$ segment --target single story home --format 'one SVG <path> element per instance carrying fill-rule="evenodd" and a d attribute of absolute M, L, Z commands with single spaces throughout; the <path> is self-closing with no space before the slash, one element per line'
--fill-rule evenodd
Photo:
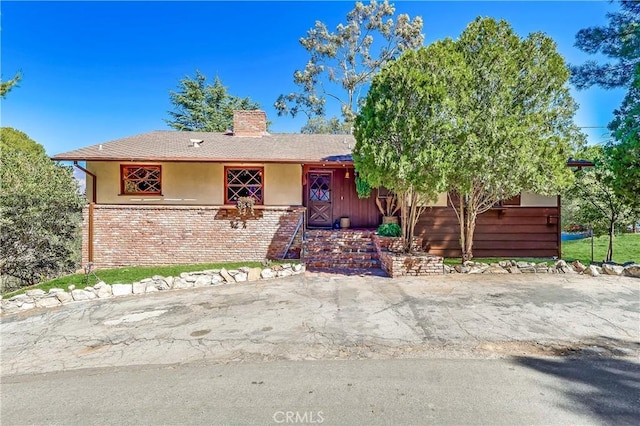
<path fill-rule="evenodd" d="M 382 222 L 375 198 L 383 195 L 374 190 L 368 199 L 358 198 L 354 182 L 355 172 L 351 154 L 356 140 L 350 135 L 289 134 L 268 134 L 266 115 L 263 111 L 235 111 L 233 131 L 224 133 L 156 131 L 124 138 L 55 155 L 54 160 L 73 161 L 87 176 L 86 196 L 88 201 L 83 213 L 83 263 L 92 262 L 99 268 L 132 265 L 161 265 L 283 258 L 298 255 L 301 250 L 305 230 L 315 228 L 331 228 L 339 218 L 348 217 L 351 228 L 375 229 Z M 475 235 L 474 252 L 475 256 L 548 257 L 560 256 L 560 199 L 524 192 L 479 217 Z M 416 231 L 428 253 L 459 257 L 458 226 L 453 210 L 448 206 L 445 193 L 420 218 Z M 253 197 L 255 201 L 254 214 L 239 215 L 235 204 L 240 197 Z"/>

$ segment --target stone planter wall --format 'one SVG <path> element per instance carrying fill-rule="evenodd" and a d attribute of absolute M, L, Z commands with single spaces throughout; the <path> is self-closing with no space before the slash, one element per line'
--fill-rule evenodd
<path fill-rule="evenodd" d="M 442 257 L 419 252 L 408 254 L 394 252 L 403 246 L 400 238 L 388 237 L 381 237 L 374 234 L 373 238 L 381 264 L 382 268 L 389 277 L 411 276 L 440 275 L 444 273 Z M 420 238 L 415 238 L 413 244 L 415 248 L 420 248 L 422 242 Z"/>

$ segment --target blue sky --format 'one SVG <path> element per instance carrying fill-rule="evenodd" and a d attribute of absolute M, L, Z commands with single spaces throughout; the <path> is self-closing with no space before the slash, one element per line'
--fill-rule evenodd
<path fill-rule="evenodd" d="M 3 81 L 21 70 L 24 80 L 1 103 L 1 124 L 19 129 L 44 146 L 50 155 L 97 143 L 168 127 L 163 120 L 171 108 L 168 91 L 177 89 L 178 81 L 198 69 L 212 80 L 217 74 L 232 95 L 253 98 L 267 112 L 272 132 L 298 132 L 305 118 L 278 117 L 272 105 L 279 94 L 295 90 L 292 74 L 309 59 L 297 40 L 320 19 L 331 29 L 343 21 L 355 2 L 342 1 L 320 2 L 215 2 L 119 2 L 19 2 L 3 1 L 1 5 L 1 65 Z M 480 2 L 395 1 L 396 12 L 423 16 L 425 44 L 446 37 L 456 38 L 470 21 L 481 15 L 506 19 L 521 37 L 535 31 L 544 31 L 556 41 L 559 51 L 569 63 L 580 63 L 591 57 L 573 46 L 576 32 L 583 27 L 606 24 L 605 12 L 617 10 L 617 5 L 605 1 L 531 2 L 510 1 Z M 580 106 L 576 119 L 578 126 L 606 126 L 624 96 L 624 90 L 607 91 L 597 88 L 573 93 Z M 585 129 L 591 143 L 602 143 L 609 137 L 606 129 Z M 339 111 L 329 104 L 329 112 L 335 114 Z"/>

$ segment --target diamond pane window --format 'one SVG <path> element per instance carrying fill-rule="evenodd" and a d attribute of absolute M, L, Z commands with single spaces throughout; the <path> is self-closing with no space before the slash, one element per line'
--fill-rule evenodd
<path fill-rule="evenodd" d="M 309 199 L 312 201 L 330 201 L 330 177 L 326 175 L 311 175 L 311 182 L 309 186 Z"/>
<path fill-rule="evenodd" d="M 161 195 L 161 166 L 155 165 L 121 165 L 121 193 L 124 195 Z"/>
<path fill-rule="evenodd" d="M 255 200 L 255 204 L 263 205 L 263 168 L 249 168 L 225 167 L 225 204 L 231 204 L 236 203 L 239 197 L 253 197 Z"/>

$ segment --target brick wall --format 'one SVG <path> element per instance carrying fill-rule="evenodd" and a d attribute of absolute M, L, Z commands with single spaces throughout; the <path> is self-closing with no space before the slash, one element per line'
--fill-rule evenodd
<path fill-rule="evenodd" d="M 378 253 L 382 268 L 389 277 L 409 276 L 418 276 L 444 274 L 443 257 L 424 253 L 425 254 L 414 253 L 410 255 L 406 255 L 389 251 L 389 248 L 393 249 L 401 247 L 400 238 L 380 237 L 374 234 L 373 239 Z M 420 240 L 416 238 L 413 244 L 420 245 Z"/>
<path fill-rule="evenodd" d="M 93 263 L 99 268 L 138 265 L 142 266 L 203 263 L 233 261 L 259 261 L 267 258 L 276 259 L 281 258 L 305 209 L 301 207 L 267 207 L 255 210 L 255 216 L 244 219 L 239 217 L 235 208 L 199 206 L 93 205 Z M 89 207 L 83 210 L 83 265 L 88 261 Z M 296 238 L 289 252 L 300 253 L 301 238 Z"/>

